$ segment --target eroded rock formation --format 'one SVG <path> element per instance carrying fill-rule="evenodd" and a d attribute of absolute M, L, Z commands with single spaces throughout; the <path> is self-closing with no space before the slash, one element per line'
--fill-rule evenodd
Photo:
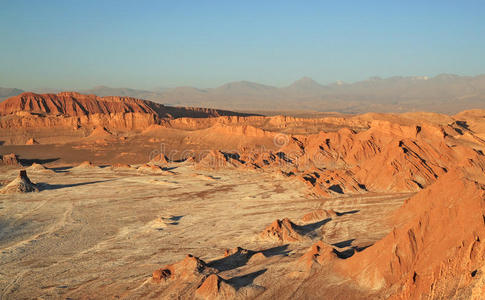
<path fill-rule="evenodd" d="M 0 190 L 0 193 L 4 194 L 17 193 L 24 193 L 37 192 L 40 190 L 39 189 L 36 184 L 32 183 L 27 174 L 26 170 L 21 170 L 18 175 L 16 179 L 15 179 Z"/>

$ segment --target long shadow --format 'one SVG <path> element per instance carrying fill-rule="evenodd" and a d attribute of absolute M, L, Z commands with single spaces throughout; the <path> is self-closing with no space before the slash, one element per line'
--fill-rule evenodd
<path fill-rule="evenodd" d="M 162 170 L 165 171 L 169 171 L 179 168 L 177 167 L 162 167 Z"/>
<path fill-rule="evenodd" d="M 254 280 L 254 279 L 263 274 L 267 271 L 267 269 L 263 269 L 258 271 L 241 276 L 231 278 L 231 279 L 226 280 L 227 283 L 233 286 L 236 290 L 249 285 L 253 284 Z"/>
<path fill-rule="evenodd" d="M 49 168 L 52 170 L 57 173 L 65 173 L 69 172 L 66 170 L 72 169 L 72 166 L 66 166 L 62 167 L 57 167 Z"/>
<path fill-rule="evenodd" d="M 108 180 L 103 180 L 84 182 L 80 183 L 68 184 L 57 184 L 53 185 L 46 183 L 37 183 L 37 187 L 38 186 L 40 190 L 53 190 L 67 188 L 81 186 L 99 183 L 111 181 L 116 180 L 114 179 L 110 179 Z"/>
<path fill-rule="evenodd" d="M 61 158 L 50 158 L 46 159 L 19 159 L 20 163 L 23 165 L 32 165 L 33 163 L 44 164 L 56 161 L 60 159 Z"/>
<path fill-rule="evenodd" d="M 167 218 L 171 221 L 178 221 L 184 217 L 183 215 L 178 215 L 180 216 L 172 216 L 169 218 Z"/>
<path fill-rule="evenodd" d="M 351 248 L 346 250 L 340 251 L 338 251 L 334 249 L 334 251 L 336 254 L 338 258 L 342 259 L 346 259 L 354 255 L 356 250 L 353 248 Z"/>
<path fill-rule="evenodd" d="M 350 210 L 352 211 L 342 212 L 336 212 L 337 216 L 341 216 L 350 214 L 354 214 L 360 212 L 360 210 Z"/>
<path fill-rule="evenodd" d="M 331 221 L 331 218 L 328 218 L 317 222 L 305 225 L 298 226 L 297 228 L 301 233 L 306 234 L 315 230 L 319 228 L 328 222 Z"/>
<path fill-rule="evenodd" d="M 242 266 L 246 264 L 252 256 L 256 253 L 255 251 L 247 250 L 241 248 L 240 250 L 233 254 L 220 259 L 215 260 L 208 263 L 208 267 L 214 268 L 221 272 L 224 271 L 235 269 Z"/>
<path fill-rule="evenodd" d="M 288 250 L 289 244 L 285 244 L 285 245 L 278 246 L 264 250 L 260 251 L 264 256 L 269 257 L 280 255 L 286 256 L 288 255 L 290 251 Z"/>
<path fill-rule="evenodd" d="M 287 256 L 289 252 L 287 249 L 289 245 L 288 244 L 279 246 L 264 250 L 259 251 L 247 250 L 242 248 L 238 248 L 238 251 L 232 254 L 222 258 L 218 259 L 212 261 L 207 264 L 209 267 L 217 269 L 219 272 L 231 270 L 238 268 L 247 264 L 247 263 L 252 256 L 257 253 L 262 253 L 265 257 L 269 257 L 279 255 Z"/>
<path fill-rule="evenodd" d="M 361 247 L 357 246 L 352 246 L 352 244 L 355 239 L 350 239 L 348 240 L 332 244 L 334 246 L 340 248 L 345 248 L 350 247 L 350 248 L 340 251 L 334 249 L 334 251 L 338 257 L 342 259 L 346 259 L 352 256 L 357 252 L 360 252 L 371 246 L 372 246 L 372 244 Z"/>
<path fill-rule="evenodd" d="M 352 246 L 352 242 L 356 239 L 351 239 L 347 240 L 340 242 L 332 244 L 334 246 L 339 248 L 343 248 Z"/>

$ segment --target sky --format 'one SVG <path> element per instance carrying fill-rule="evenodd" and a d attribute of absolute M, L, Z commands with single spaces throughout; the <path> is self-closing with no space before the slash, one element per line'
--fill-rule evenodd
<path fill-rule="evenodd" d="M 411 1 L 228 1 L 140 1 L 0 0 L 0 86 L 27 89 L 40 88 L 81 89 L 101 85 L 146 89 L 180 86 L 215 87 L 227 82 L 245 80 L 276 86 L 284 86 L 306 75 L 321 83 L 329 83 L 339 80 L 353 82 L 375 76 L 383 77 L 400 76 L 432 76 L 442 73 L 465 75 L 485 74 L 485 1 Z"/>

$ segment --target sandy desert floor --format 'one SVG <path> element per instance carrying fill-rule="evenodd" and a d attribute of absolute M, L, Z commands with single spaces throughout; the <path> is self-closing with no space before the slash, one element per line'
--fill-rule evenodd
<path fill-rule="evenodd" d="M 0 298 L 15 299 L 35 297 L 46 298 L 106 298 L 170 297 L 151 280 L 151 273 L 160 266 L 178 261 L 190 253 L 217 267 L 225 249 L 239 247 L 254 250 L 262 250 L 266 257 L 265 265 L 254 262 L 223 268 L 219 275 L 239 287 L 251 284 L 264 287 L 275 278 L 292 272 L 292 262 L 303 254 L 315 240 L 322 239 L 340 249 L 344 255 L 348 250 L 365 248 L 381 238 L 392 229 L 384 217 L 399 207 L 410 194 L 373 195 L 325 199 L 310 194 L 306 184 L 272 173 L 242 170 L 204 171 L 195 169 L 188 163 L 169 164 L 168 172 L 162 175 L 139 174 L 136 170 L 113 170 L 109 167 L 88 169 L 65 167 L 53 168 L 52 172 L 29 172 L 30 178 L 42 187 L 39 193 L 0 195 Z M 317 208 L 329 208 L 341 213 L 337 218 L 307 225 L 307 240 L 301 243 L 284 244 L 262 240 L 257 235 L 275 219 L 287 217 L 298 224 L 301 216 Z M 351 286 L 329 274 L 328 289 L 335 293 Z M 0 181 L 9 181 L 17 175 L 18 170 L 6 169 L 0 173 Z M 276 287 L 262 295 L 269 297 L 278 295 Z M 289 288 L 297 289 L 299 284 Z"/>

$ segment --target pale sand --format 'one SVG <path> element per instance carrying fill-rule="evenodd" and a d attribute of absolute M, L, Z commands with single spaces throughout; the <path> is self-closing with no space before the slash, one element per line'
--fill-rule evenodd
<path fill-rule="evenodd" d="M 153 283 L 149 279 L 153 271 L 161 266 L 181 260 L 188 252 L 208 262 L 222 256 L 226 248 L 242 247 L 253 250 L 274 249 L 270 258 L 259 264 L 248 264 L 222 272 L 220 276 L 228 279 L 247 274 L 254 274 L 251 282 L 269 288 L 278 289 L 268 283 L 273 279 L 291 271 L 289 266 L 314 242 L 321 239 L 329 243 L 336 243 L 336 249 L 347 250 L 353 247 L 364 247 L 380 239 L 390 230 L 384 217 L 390 215 L 409 195 L 377 195 L 323 199 L 308 195 L 309 190 L 303 183 L 267 173 L 252 171 L 200 171 L 183 164 L 173 164 L 175 175 L 146 175 L 131 171 L 113 171 L 109 168 L 77 170 L 67 169 L 55 174 L 29 172 L 32 182 L 48 183 L 40 193 L 0 195 L 0 298 L 79 298 L 85 296 L 100 298 L 120 296 L 130 298 L 163 296 L 163 287 Z M 301 225 L 301 216 L 317 208 L 327 208 L 349 213 L 335 218 L 314 230 L 306 242 L 289 245 L 260 240 L 257 235 L 275 219 L 287 217 Z M 14 179 L 18 171 L 1 171 L 0 181 Z M 267 291 L 266 296 L 277 295 L 279 291 Z"/>

